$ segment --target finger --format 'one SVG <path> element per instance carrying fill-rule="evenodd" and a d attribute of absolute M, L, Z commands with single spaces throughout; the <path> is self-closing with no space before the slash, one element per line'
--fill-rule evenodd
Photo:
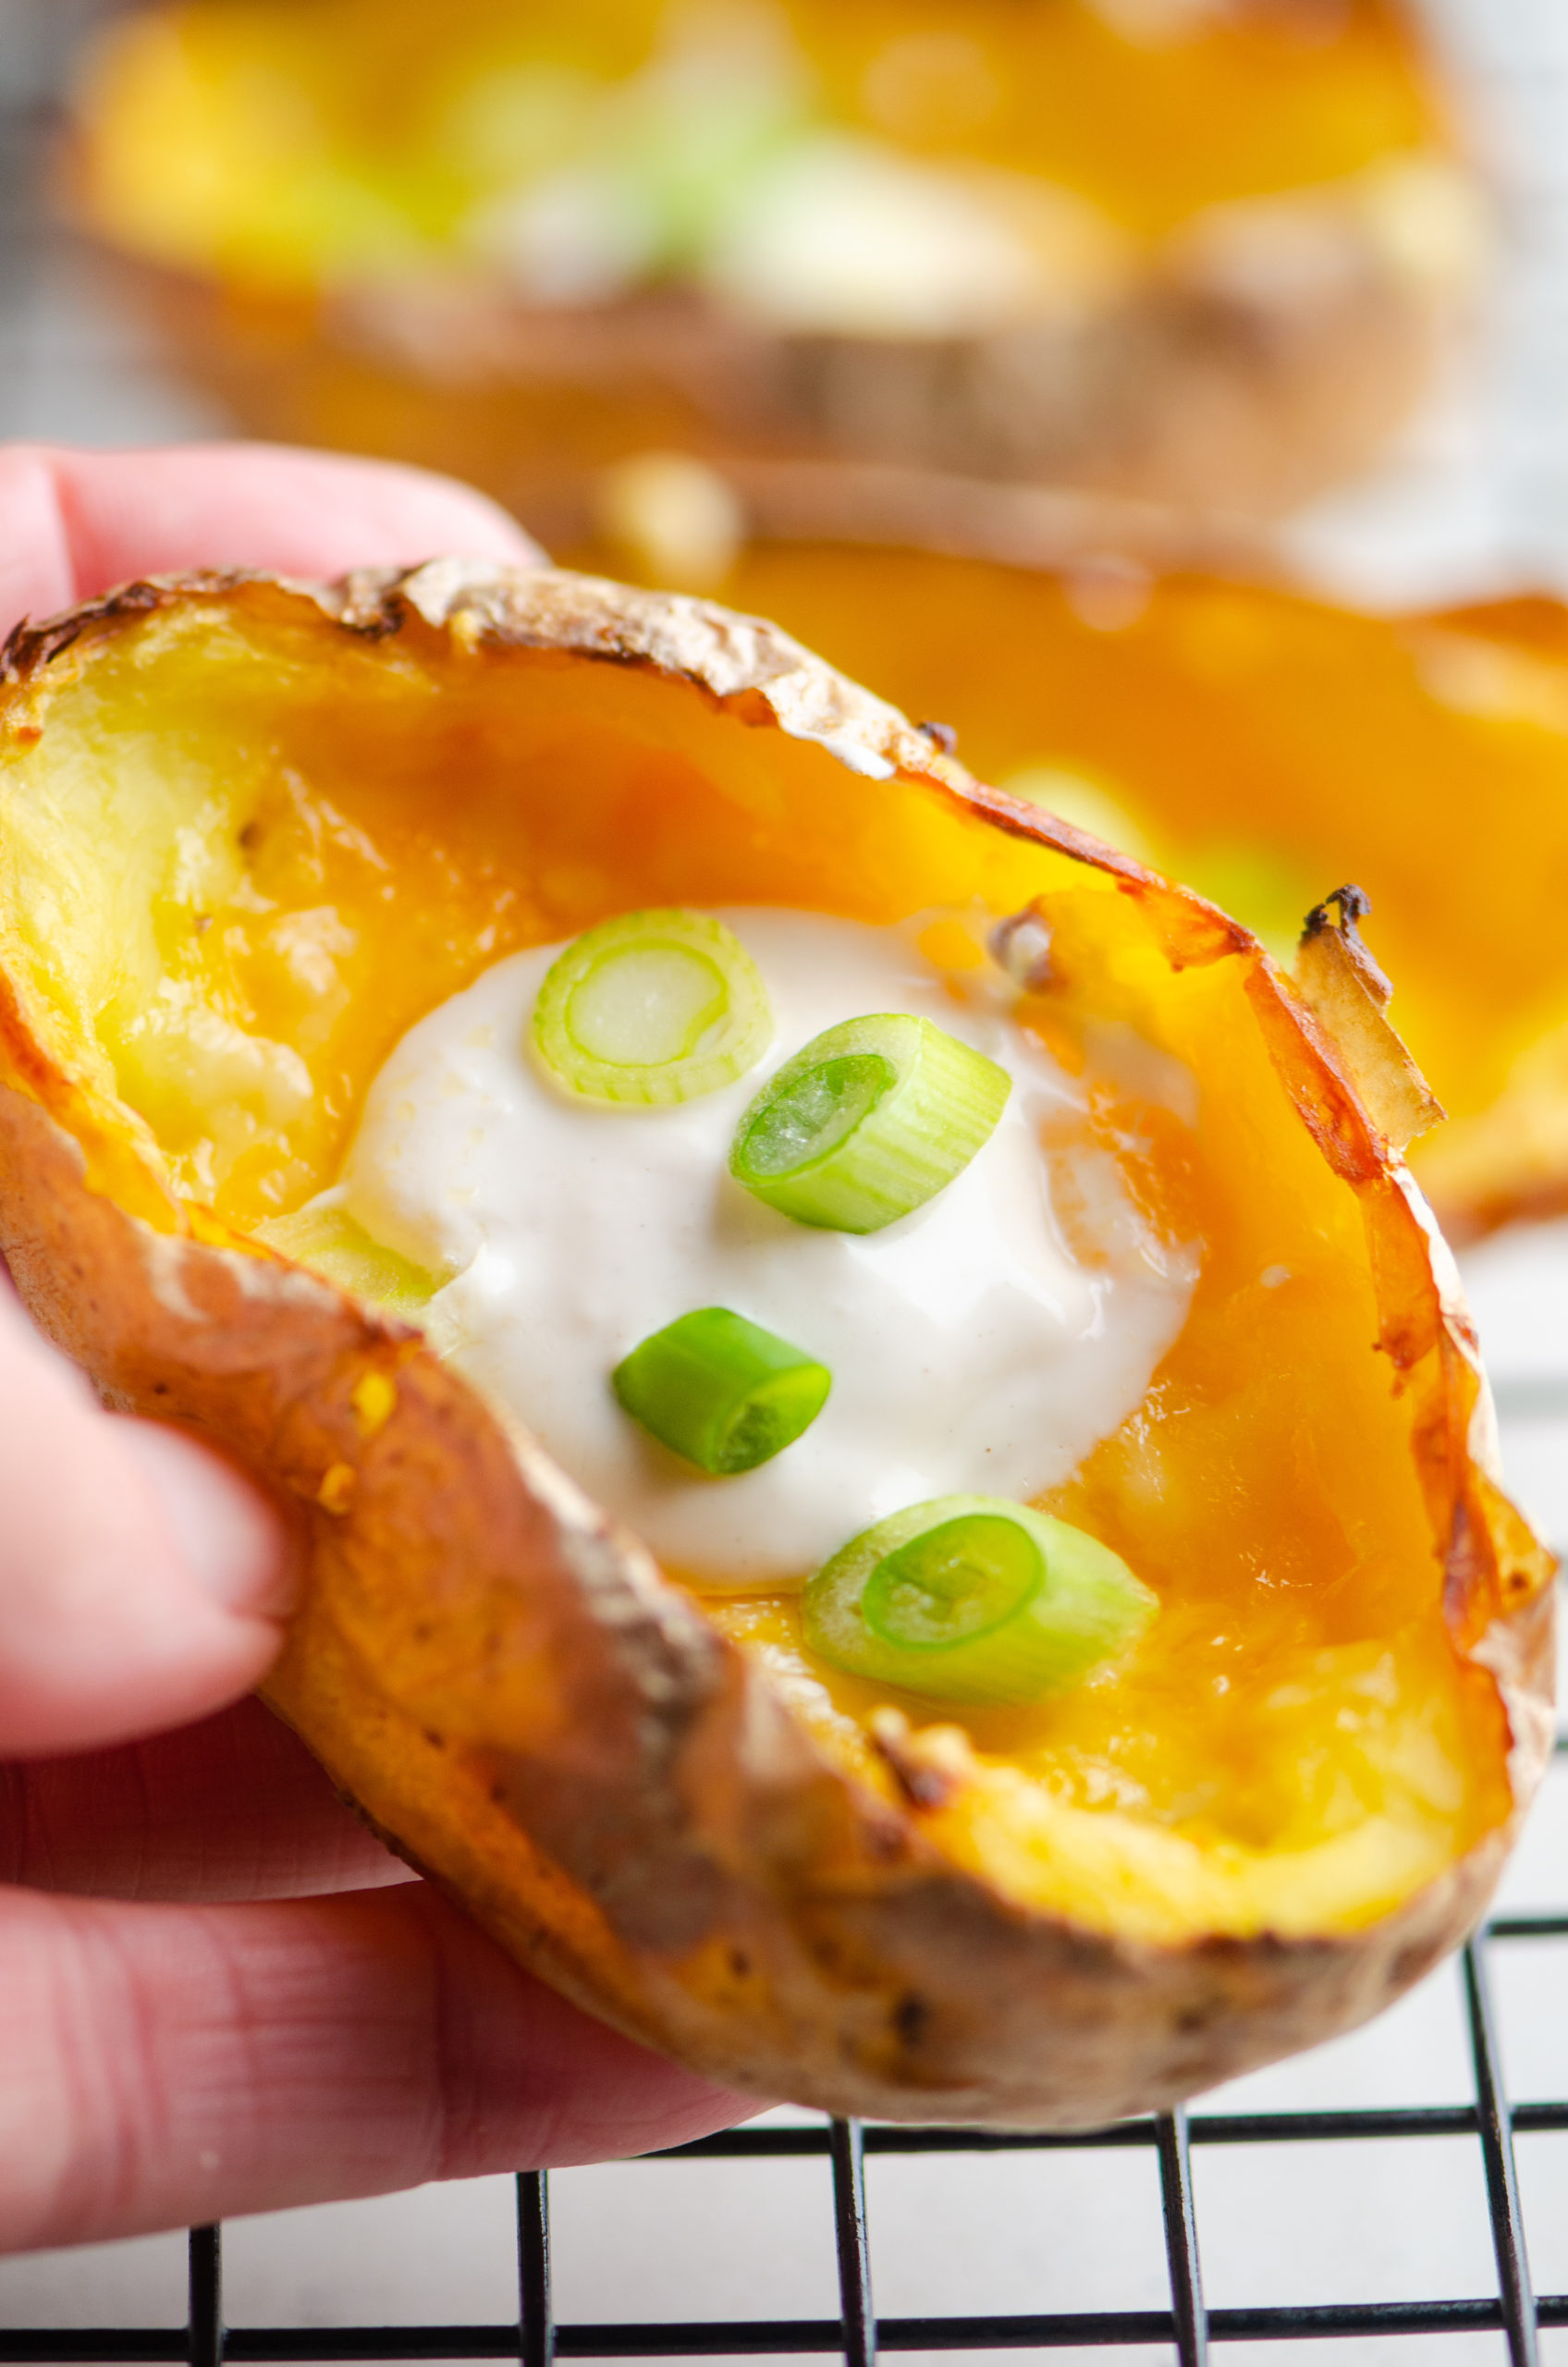
<path fill-rule="evenodd" d="M 90 1755 L 0 1767 L 0 1882 L 47 1891 L 126 1899 L 230 1901 L 313 1895 L 412 1880 L 412 1873 L 346 1807 L 298 1737 L 258 1701 L 251 1699 L 178 1732 Z"/>
<path fill-rule="evenodd" d="M 446 554 L 538 564 L 542 555 L 507 514 L 484 496 L 454 480 L 398 464 L 263 445 L 214 444 L 129 452 L 101 452 L 32 445 L 0 446 L 0 632 L 24 615 L 43 617 L 134 576 L 230 565 L 329 578 L 359 566 L 410 564 Z"/>
<path fill-rule="evenodd" d="M 0 2249 L 78 2242 L 481 2173 L 611 2157 L 683 2140 L 756 2109 L 618 2036 L 525 1975 L 423 1883 L 369 1897 L 222 1908 L 115 1906 L 12 1894 L 0 1913 Z"/>
<path fill-rule="evenodd" d="M 206 1716 L 251 1689 L 276 1656 L 293 1587 L 293 1564 L 281 1517 L 229 1466 L 175 1429 L 104 1413 L 80 1375 L 31 1331 L 9 1293 L 0 1303 L 0 1734 L 8 1758 L 101 1747 Z"/>

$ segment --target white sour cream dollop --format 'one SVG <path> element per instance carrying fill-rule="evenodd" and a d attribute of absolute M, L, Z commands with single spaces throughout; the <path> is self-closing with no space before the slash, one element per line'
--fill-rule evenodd
<path fill-rule="evenodd" d="M 1119 1254 L 1092 1269 L 1074 1261 L 1053 1218 L 1040 1125 L 1084 1106 L 1082 1087 L 1009 1018 L 1006 983 L 992 971 L 959 999 L 906 933 L 791 911 L 751 908 L 721 913 L 766 978 L 778 1026 L 769 1054 L 736 1085 L 673 1109 L 616 1110 L 573 1099 L 545 1076 L 528 1049 L 534 998 L 560 946 L 538 947 L 500 962 L 411 1029 L 374 1081 L 341 1184 L 331 1194 L 374 1237 L 446 1281 L 425 1318 L 433 1344 L 520 1417 L 586 1490 L 641 1533 L 660 1558 L 700 1582 L 739 1589 L 800 1580 L 864 1527 L 913 1502 L 959 1491 L 1026 1500 L 1060 1480 L 1137 1405 L 1184 1320 L 1196 1272 L 1196 1254 L 1162 1249 L 1137 1221 L 1109 1159 L 1081 1166 L 1107 1204 L 1088 1218 Z M 926 1016 L 1006 1067 L 1014 1086 L 997 1131 L 966 1170 L 929 1204 L 876 1233 L 858 1236 L 804 1228 L 760 1203 L 729 1178 L 727 1158 L 740 1116 L 772 1070 L 827 1025 L 884 1010 Z M 816 1423 L 772 1462 L 736 1478 L 705 1478 L 652 1440 L 619 1407 L 609 1386 L 613 1367 L 641 1341 L 691 1309 L 729 1307 L 811 1354 L 832 1371 L 832 1392 Z"/>

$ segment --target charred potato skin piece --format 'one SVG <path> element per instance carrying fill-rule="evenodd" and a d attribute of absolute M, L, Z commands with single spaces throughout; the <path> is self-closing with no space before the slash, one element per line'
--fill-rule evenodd
<path fill-rule="evenodd" d="M 1169 2103 L 1375 2014 L 1464 1935 L 1481 1911 L 1550 1749 L 1550 1564 L 1495 1484 L 1488 1401 L 1470 1328 L 1402 1166 L 1374 1125 L 1325 1026 L 1238 925 L 1084 834 L 973 781 L 900 717 L 768 627 L 692 601 L 545 572 L 530 576 L 453 562 L 313 589 L 231 575 L 137 585 L 10 641 L 0 728 L 33 735 L 29 691 L 78 636 L 120 633 L 158 605 L 315 601 L 323 633 L 545 650 L 676 677 L 750 727 L 813 736 L 1105 873 L 1140 907 L 1172 966 L 1237 961 L 1273 1065 L 1331 1170 L 1357 1193 L 1371 1250 L 1386 1352 L 1416 1407 L 1417 1459 L 1442 1557 L 1448 1622 L 1459 1647 L 1491 1672 L 1510 1722 L 1513 1817 L 1392 1914 L 1346 1935 L 1140 1944 L 1019 1907 L 939 1854 L 922 1833 L 918 1772 L 888 1801 L 832 1769 L 763 1677 L 518 1429 L 424 1348 L 418 1334 L 153 1188 L 129 1208 L 76 1082 L 43 1050 L 9 987 L 0 1017 L 0 1245 L 34 1318 L 120 1407 L 180 1423 L 218 1442 L 299 1509 L 307 1543 L 306 1596 L 265 1693 L 360 1810 L 528 1965 L 619 2028 L 748 2091 L 882 2117 L 1024 2127 L 1092 2125 Z"/>

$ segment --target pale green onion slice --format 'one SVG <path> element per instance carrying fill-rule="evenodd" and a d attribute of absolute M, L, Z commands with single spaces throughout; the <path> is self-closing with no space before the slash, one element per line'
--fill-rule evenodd
<path fill-rule="evenodd" d="M 856 1233 L 875 1232 L 926 1203 L 965 1168 L 995 1129 L 1011 1087 L 1004 1069 L 926 1020 L 899 1013 L 858 1017 L 825 1031 L 782 1066 L 754 1099 L 742 1119 L 730 1151 L 730 1172 L 747 1190 L 802 1224 Z"/>
<path fill-rule="evenodd" d="M 848 1673 L 952 1704 L 1027 1704 L 1074 1686 L 1097 1666 L 1122 1654 L 1153 1618 L 1158 1601 L 1115 1553 L 1082 1530 L 1008 1500 L 972 1496 L 936 1499 L 892 1515 L 852 1539 L 809 1580 L 803 1599 L 803 1632 L 810 1650 Z"/>
<path fill-rule="evenodd" d="M 611 1383 L 621 1406 L 663 1443 L 706 1472 L 717 1476 L 743 1473 L 771 1459 L 801 1435 L 819 1415 L 831 1385 L 829 1370 L 803 1352 L 729 1310 L 714 1306 L 688 1314 L 643 1342 L 615 1369 Z"/>
<path fill-rule="evenodd" d="M 754 965 L 731 931 L 712 915 L 678 908 L 628 914 L 592 928 L 568 947 L 548 971 L 536 999 L 532 1037 L 538 1057 L 556 1082 L 573 1095 L 612 1105 L 671 1106 L 715 1091 L 745 1074 L 772 1041 L 773 1021 L 766 989 Z"/>
<path fill-rule="evenodd" d="M 342 1289 L 393 1314 L 416 1322 L 441 1282 L 370 1236 L 342 1208 L 308 1206 L 290 1215 L 263 1221 L 254 1228 L 255 1236 L 292 1259 L 321 1273 Z"/>

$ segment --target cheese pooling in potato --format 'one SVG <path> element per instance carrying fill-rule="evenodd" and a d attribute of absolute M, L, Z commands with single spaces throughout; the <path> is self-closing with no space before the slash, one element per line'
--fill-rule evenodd
<path fill-rule="evenodd" d="M 1080 1165 L 1074 1235 L 1107 1245 L 1092 1265 L 1072 1256 L 1052 1208 L 1040 1132 L 1071 1125 L 1085 1092 L 1010 1014 L 1015 989 L 992 965 L 949 976 L 921 954 L 914 933 L 790 911 L 752 908 L 721 912 L 766 981 L 776 1029 L 765 1055 L 736 1082 L 673 1107 L 619 1109 L 579 1100 L 552 1082 L 530 1050 L 532 1012 L 560 945 L 534 948 L 500 962 L 410 1031 L 374 1082 L 335 1200 L 372 1236 L 441 1282 L 423 1318 L 435 1347 L 525 1421 L 570 1474 L 695 1583 L 742 1590 L 802 1580 L 859 1530 L 916 1502 L 962 1492 L 1025 1500 L 1060 1481 L 1136 1406 L 1184 1320 L 1196 1273 L 1196 1253 L 1158 1243 L 1140 1222 L 1110 1158 Z M 850 1017 L 886 1011 L 926 1018 L 1004 1067 L 1013 1085 L 996 1131 L 955 1181 L 920 1208 L 865 1236 L 803 1226 L 743 1190 L 727 1171 L 731 1138 L 759 1086 L 812 1036 Z M 707 1478 L 653 1440 L 617 1404 L 609 1375 L 639 1343 L 692 1309 L 725 1306 L 802 1348 L 832 1373 L 828 1401 L 807 1431 L 770 1462 L 735 1477 Z"/>

